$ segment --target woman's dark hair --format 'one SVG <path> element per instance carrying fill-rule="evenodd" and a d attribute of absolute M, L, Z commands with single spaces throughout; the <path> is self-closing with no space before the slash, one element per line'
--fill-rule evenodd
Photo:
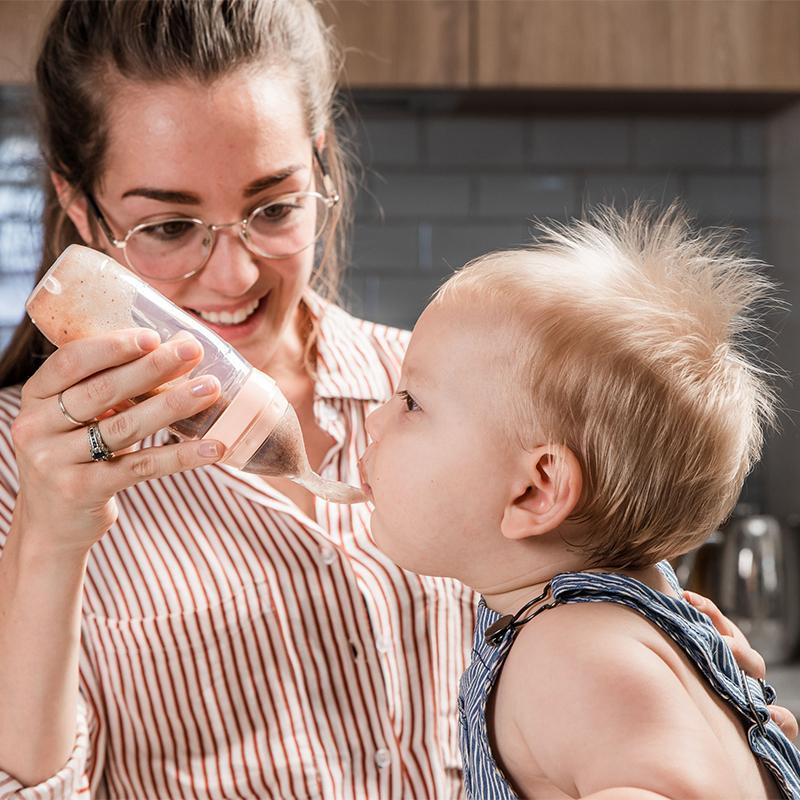
<path fill-rule="evenodd" d="M 329 300 L 337 297 L 350 219 L 351 174 L 341 141 L 337 138 L 334 119 L 338 112 L 336 88 L 340 65 L 339 53 L 312 0 L 61 0 L 47 28 L 36 66 L 36 92 L 42 153 L 47 168 L 62 177 L 72 188 L 73 198 L 94 189 L 102 176 L 108 138 L 108 111 L 115 82 L 121 79 L 153 84 L 184 79 L 206 85 L 247 66 L 273 67 L 294 79 L 303 105 L 308 133 L 312 138 L 325 131 L 325 159 L 342 201 L 333 210 L 334 217 L 321 244 L 312 286 Z M 0 387 L 24 382 L 54 349 L 26 316 L 17 328 L 0 362 Z M 46 180 L 43 222 L 43 252 L 37 281 L 65 247 L 83 240 L 58 201 L 49 176 Z M 317 331 L 312 330 L 306 349 L 310 354 Z"/>

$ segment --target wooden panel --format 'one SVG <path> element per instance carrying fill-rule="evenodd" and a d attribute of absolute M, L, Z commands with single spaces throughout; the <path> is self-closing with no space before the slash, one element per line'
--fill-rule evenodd
<path fill-rule="evenodd" d="M 345 80 L 353 87 L 467 87 L 469 79 L 469 20 L 471 0 L 332 0 L 320 5 L 320 10 L 346 50 Z M 32 80 L 32 70 L 43 26 L 56 0 L 0 0 L 0 83 L 24 83 Z"/>
<path fill-rule="evenodd" d="M 29 83 L 33 77 L 33 69 L 38 50 L 39 42 L 46 22 L 54 6 L 53 0 L 0 0 L 0 83 L 12 84 Z"/>
<path fill-rule="evenodd" d="M 800 2 L 796 0 L 498 0 L 477 0 L 475 85 L 481 87 L 509 87 L 656 90 L 735 90 L 792 91 L 800 89 Z"/>
<path fill-rule="evenodd" d="M 329 4 L 321 4 L 321 10 L 346 52 L 344 83 L 354 88 L 380 87 L 385 88 L 414 87 L 418 88 L 465 87 L 469 84 L 469 67 L 470 49 L 469 34 L 470 0 L 334 0 Z"/>

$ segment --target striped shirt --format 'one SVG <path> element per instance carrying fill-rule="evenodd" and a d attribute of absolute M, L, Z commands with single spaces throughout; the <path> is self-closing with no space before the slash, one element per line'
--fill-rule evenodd
<path fill-rule="evenodd" d="M 26 789 L 0 769 L 0 797 L 63 798 L 77 796 L 132 798 L 454 798 L 463 795 L 457 729 L 457 681 L 467 661 L 474 626 L 475 594 L 454 580 L 418 576 L 395 567 L 370 541 L 366 505 L 338 506 L 316 500 L 316 523 L 262 479 L 220 464 L 137 485 L 118 495 L 119 520 L 91 550 L 84 590 L 80 667 L 80 704 L 74 748 L 64 769 L 40 785 Z M 394 392 L 409 334 L 357 319 L 313 297 L 306 301 L 320 323 L 314 408 L 318 424 L 336 440 L 319 470 L 324 477 L 358 484 L 356 461 L 366 446 L 365 418 Z M 19 387 L 0 391 L 0 545 L 8 533 L 18 482 L 9 429 L 19 408 Z M 164 443 L 170 434 L 162 430 L 143 445 Z"/>

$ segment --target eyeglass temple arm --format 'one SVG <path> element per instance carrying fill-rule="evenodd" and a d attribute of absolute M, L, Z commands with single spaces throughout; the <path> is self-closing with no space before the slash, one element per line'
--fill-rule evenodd
<path fill-rule="evenodd" d="M 90 192 L 84 192 L 85 196 L 91 211 L 97 220 L 99 224 L 110 243 L 116 247 L 120 247 L 123 243 L 116 239 L 96 201 Z"/>
<path fill-rule="evenodd" d="M 329 200 L 334 204 L 339 203 L 340 197 L 334 186 L 333 182 L 326 165 L 320 153 L 314 144 L 312 147 L 313 154 L 320 170 L 324 187 Z"/>

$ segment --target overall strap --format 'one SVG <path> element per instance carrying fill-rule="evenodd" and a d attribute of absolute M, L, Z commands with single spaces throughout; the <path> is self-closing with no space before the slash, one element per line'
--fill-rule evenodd
<path fill-rule="evenodd" d="M 541 594 L 525 603 L 514 615 L 508 614 L 501 617 L 494 623 L 487 628 L 484 634 L 485 643 L 493 647 L 497 647 L 501 644 L 507 633 L 514 632 L 544 611 L 558 605 L 560 601 L 554 600 L 549 603 L 544 604 L 534 610 L 530 611 L 534 606 L 549 597 L 551 593 L 551 583 L 548 581 Z"/>

